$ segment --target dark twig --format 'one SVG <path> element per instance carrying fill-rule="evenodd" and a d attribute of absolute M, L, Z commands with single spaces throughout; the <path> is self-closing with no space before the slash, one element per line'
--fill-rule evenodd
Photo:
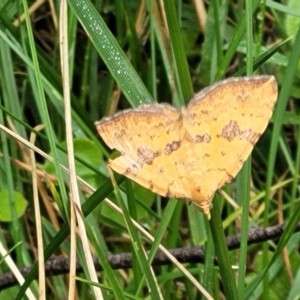
<path fill-rule="evenodd" d="M 278 225 L 265 228 L 257 227 L 250 228 L 248 232 L 248 245 L 259 243 L 266 241 L 279 239 L 283 232 L 285 224 Z M 193 246 L 191 247 L 187 247 L 172 249 L 169 250 L 171 254 L 175 256 L 181 263 L 200 263 L 204 262 L 204 251 L 202 246 Z M 56 257 L 52 256 L 45 264 L 45 272 L 47 277 L 58 275 L 67 274 L 69 271 L 69 258 Z M 111 254 L 106 257 L 113 269 L 127 269 L 132 267 L 131 253 L 124 253 L 120 254 Z M 18 284 L 14 276 L 11 272 L 8 272 L 0 275 L 0 291 L 4 289 Z M 226 241 L 229 250 L 233 250 L 239 248 L 240 244 L 240 234 L 238 234 L 227 237 Z M 152 265 L 156 266 L 161 265 L 167 265 L 171 263 L 165 255 L 159 250 L 154 257 Z M 20 272 L 26 277 L 32 266 L 20 268 Z M 94 258 L 94 262 L 96 270 L 101 272 L 102 268 L 96 257 Z M 79 273 L 83 271 L 81 266 L 77 261 L 77 272 Z M 295 227 L 295 232 L 300 231 L 300 223 Z"/>

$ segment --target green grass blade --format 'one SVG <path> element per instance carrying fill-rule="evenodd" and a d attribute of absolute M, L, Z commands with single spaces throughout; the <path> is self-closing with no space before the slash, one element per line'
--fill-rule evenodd
<path fill-rule="evenodd" d="M 175 2 L 172 0 L 165 0 L 164 3 L 165 7 L 165 11 L 168 24 L 169 31 L 172 48 L 174 56 L 175 72 L 178 77 L 177 80 L 181 84 L 177 86 L 180 87 L 183 95 L 184 100 L 187 101 L 191 98 L 194 93 L 193 88 L 191 84 L 191 81 L 185 53 L 181 36 L 178 17 L 175 6 Z"/>
<path fill-rule="evenodd" d="M 211 210 L 211 218 L 209 222 L 212 235 L 214 241 L 216 256 L 217 256 L 220 273 L 224 287 L 224 291 L 226 299 L 230 299 L 235 300 L 239 299 L 238 297 L 238 293 L 232 268 L 229 257 L 227 246 L 225 241 L 225 237 L 220 216 L 219 204 L 217 200 L 218 197 L 215 197 L 212 209 Z"/>
<path fill-rule="evenodd" d="M 131 240 L 135 255 L 137 259 L 141 269 L 145 276 L 150 295 L 154 299 L 160 299 L 160 294 L 157 288 L 156 281 L 154 274 L 149 267 L 148 261 L 148 257 L 146 257 L 143 246 L 142 247 L 140 236 L 137 230 L 132 223 L 128 210 L 120 193 L 115 182 L 113 182 L 115 188 L 115 192 L 121 209 L 123 213 L 124 221 L 129 234 Z"/>
<path fill-rule="evenodd" d="M 127 58 L 109 29 L 90 1 L 82 0 L 69 0 L 68 2 L 71 7 L 90 38 L 94 46 L 103 60 L 129 102 L 133 107 L 143 103 L 148 103 L 152 101 L 152 97 L 146 88 Z"/>

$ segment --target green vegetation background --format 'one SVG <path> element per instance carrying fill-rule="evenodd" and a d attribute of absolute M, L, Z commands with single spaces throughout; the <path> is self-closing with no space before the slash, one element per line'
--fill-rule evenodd
<path fill-rule="evenodd" d="M 70 246 L 69 233 L 69 176 L 59 168 L 59 162 L 67 167 L 66 144 L 66 130 L 63 98 L 63 79 L 70 83 L 72 128 L 77 175 L 87 182 L 95 191 L 80 185 L 79 194 L 91 248 L 104 268 L 98 277 L 104 299 L 201 299 L 200 293 L 190 277 L 185 276 L 177 265 L 156 267 L 151 273 L 149 266 L 160 243 L 169 249 L 197 245 L 205 245 L 205 263 L 192 263 L 184 266 L 215 300 L 224 296 L 229 299 L 298 299 L 300 294 L 299 275 L 299 233 L 293 234 L 293 230 L 299 219 L 299 164 L 300 158 L 299 107 L 300 1 L 207 1 L 106 1 L 68 0 L 68 17 L 62 21 L 67 27 L 66 41 L 69 52 L 63 58 L 60 52 L 59 1 L 41 3 L 32 11 L 33 2 L 7 0 L 0 3 L 0 125 L 0 216 L 1 220 L 0 243 L 11 255 L 17 266 L 34 265 L 23 286 L 16 286 L 0 292 L 2 299 L 22 299 L 28 285 L 36 296 L 39 282 L 34 279 L 37 271 L 36 236 L 32 181 L 28 148 L 3 130 L 7 127 L 28 142 L 37 124 L 44 124 L 46 128 L 37 133 L 36 147 L 54 157 L 54 164 L 37 154 L 40 184 L 39 191 L 45 259 L 54 254 L 69 257 Z M 198 90 L 226 77 L 269 73 L 277 78 L 279 94 L 274 114 L 266 131 L 254 149 L 252 159 L 247 162 L 235 181 L 224 189 L 236 200 L 239 209 L 235 209 L 220 196 L 215 197 L 210 223 L 194 206 L 181 201 L 162 200 L 148 191 L 117 175 L 115 179 L 119 189 L 114 188 L 105 167 L 105 161 L 111 154 L 98 138 L 94 125 L 95 121 L 118 110 L 153 101 L 168 102 L 176 106 L 183 105 Z M 288 223 L 279 241 L 270 241 L 247 247 L 247 231 L 249 227 L 258 226 L 268 227 L 283 222 Z M 94 299 L 81 243 L 78 242 L 77 257 L 85 268 L 76 284 L 78 299 Z M 68 280 L 62 275 L 48 278 L 46 283 L 47 299 L 62 299 L 68 296 Z M 105 255 L 132 252 L 132 269 L 114 270 L 106 263 Z M 237 250 L 227 251 L 222 237 L 241 232 L 241 247 Z M 153 243 L 135 228 L 129 217 L 134 219 L 154 236 Z M 61 58 L 69 63 L 69 78 L 61 78 Z M 123 216 L 107 203 L 106 196 L 122 209 Z M 1 274 L 11 268 L 1 261 Z M 219 265 L 214 265 L 214 255 L 218 257 Z M 142 248 L 150 252 L 145 256 Z M 56 177 L 45 176 L 45 172 Z"/>

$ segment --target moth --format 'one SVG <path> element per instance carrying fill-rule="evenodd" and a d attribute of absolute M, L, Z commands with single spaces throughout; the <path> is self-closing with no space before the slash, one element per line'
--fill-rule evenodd
<path fill-rule="evenodd" d="M 277 97 L 277 83 L 273 76 L 262 75 L 262 76 L 231 78 L 216 83 L 195 94 L 186 107 L 176 108 L 168 104 L 153 103 L 120 112 L 111 117 L 106 117 L 95 123 L 97 129 L 101 137 L 108 147 L 120 151 L 120 156 L 109 161 L 109 167 L 156 193 L 162 196 L 181 199 L 187 199 L 195 203 L 209 219 L 211 202 L 215 192 L 237 175 L 243 164 L 250 154 L 255 144 L 265 129 L 271 117 Z"/>

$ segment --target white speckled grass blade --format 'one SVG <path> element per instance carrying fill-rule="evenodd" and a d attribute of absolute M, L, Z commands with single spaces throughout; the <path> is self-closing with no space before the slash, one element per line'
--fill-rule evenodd
<path fill-rule="evenodd" d="M 109 29 L 90 1 L 72 0 L 68 2 L 76 14 L 77 17 L 86 31 L 98 52 L 116 81 L 129 102 L 133 107 L 143 103 L 148 103 L 152 101 L 152 97 L 144 85 L 142 81 L 131 64 Z"/>

